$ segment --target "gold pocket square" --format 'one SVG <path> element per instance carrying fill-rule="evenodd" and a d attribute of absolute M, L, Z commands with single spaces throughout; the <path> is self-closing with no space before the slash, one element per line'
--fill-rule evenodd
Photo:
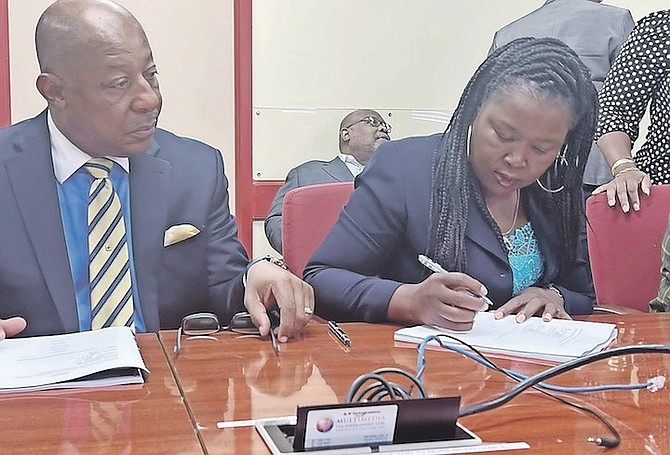
<path fill-rule="evenodd" d="M 189 224 L 181 224 L 172 226 L 165 231 L 164 238 L 164 247 L 170 246 L 190 238 L 198 234 L 201 231 L 196 227 Z"/>

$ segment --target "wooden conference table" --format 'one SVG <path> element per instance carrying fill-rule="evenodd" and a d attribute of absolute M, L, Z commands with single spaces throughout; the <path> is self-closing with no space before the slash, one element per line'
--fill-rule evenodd
<path fill-rule="evenodd" d="M 212 339 L 184 338 L 182 351 L 178 357 L 170 349 L 175 343 L 175 331 L 163 331 L 160 335 L 191 415 L 207 452 L 211 454 L 269 454 L 268 450 L 253 426 L 218 429 L 216 423 L 295 415 L 297 405 L 311 405 L 343 402 L 350 385 L 356 377 L 381 367 L 397 367 L 413 373 L 416 368 L 416 349 L 394 345 L 393 333 L 397 326 L 354 323 L 341 324 L 352 340 L 352 347 L 348 351 L 329 333 L 326 325 L 312 323 L 306 329 L 303 338 L 283 345 L 279 357 L 275 355 L 268 340 L 222 332 Z M 500 408 L 460 419 L 461 423 L 479 435 L 484 442 L 503 442 L 526 441 L 532 448 L 522 453 L 543 454 L 599 454 L 604 450 L 586 441 L 589 436 L 611 436 L 606 428 L 594 418 L 534 391 L 527 391 Z M 609 391 L 569 397 L 572 401 L 590 406 L 605 415 L 621 434 L 622 442 L 613 452 L 625 454 L 670 453 L 670 386 L 657 392 L 639 391 Z M 431 396 L 462 396 L 462 405 L 476 404 L 498 395 L 513 385 L 513 381 L 455 353 L 435 350 L 428 352 L 424 385 Z M 594 385 L 616 383 L 636 383 L 657 375 L 670 374 L 670 355 L 645 355 L 612 357 L 563 375 L 549 382 L 565 385 Z M 670 343 L 670 314 L 642 314 L 621 316 L 590 316 L 589 320 L 618 323 L 619 328 L 618 344 Z M 531 375 L 547 367 L 528 363 L 499 360 L 498 365 Z"/>
<path fill-rule="evenodd" d="M 177 331 L 138 335 L 138 343 L 150 372 L 147 384 L 116 389 L 0 395 L 1 453 L 149 454 L 266 454 L 270 453 L 253 426 L 218 429 L 216 423 L 295 415 L 297 405 L 341 403 L 353 379 L 380 367 L 398 367 L 413 373 L 416 367 L 416 349 L 393 344 L 394 325 L 342 324 L 354 344 L 347 350 L 330 334 L 324 324 L 311 323 L 301 339 L 284 344 L 276 357 L 268 340 L 225 332 L 208 339 L 184 337 L 179 357 L 172 352 Z M 487 442 L 526 441 L 532 448 L 521 453 L 544 454 L 600 453 L 604 450 L 586 441 L 589 436 L 611 436 L 599 421 L 536 392 L 525 392 L 500 408 L 459 420 Z M 622 434 L 621 446 L 610 453 L 670 453 L 670 386 L 654 394 L 647 391 L 611 391 L 568 397 L 600 411 Z M 457 354 L 444 351 L 428 351 L 424 383 L 430 396 L 461 396 L 465 406 L 495 397 L 514 384 L 507 378 Z M 612 358 L 581 368 L 550 381 L 557 384 L 574 385 L 639 382 L 670 371 L 670 356 L 638 355 Z M 670 314 L 644 314 L 620 316 L 592 316 L 587 319 L 618 323 L 620 345 L 644 343 L 670 343 Z M 501 359 L 498 364 L 529 375 L 546 367 Z"/>
<path fill-rule="evenodd" d="M 146 365 L 151 372 L 145 384 L 89 390 L 83 389 L 65 391 L 61 390 L 20 394 L 0 395 L 0 454 L 181 454 L 202 453 L 202 447 L 184 406 L 182 398 L 156 333 L 137 335 L 137 341 Z"/>

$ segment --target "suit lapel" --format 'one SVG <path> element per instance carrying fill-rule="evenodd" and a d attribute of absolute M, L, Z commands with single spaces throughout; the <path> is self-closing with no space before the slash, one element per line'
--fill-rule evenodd
<path fill-rule="evenodd" d="M 335 157 L 334 159 L 328 162 L 324 166 L 324 171 L 333 177 L 336 181 L 340 182 L 353 181 L 353 175 L 346 165 L 339 157 Z"/>
<path fill-rule="evenodd" d="M 140 303 L 147 330 L 156 332 L 160 327 L 158 294 L 161 258 L 163 249 L 163 240 L 166 223 L 168 207 L 169 182 L 171 166 L 169 162 L 155 156 L 159 149 L 158 144 L 154 141 L 148 152 L 130 157 L 130 186 L 131 216 L 133 247 L 133 255 L 138 284 Z"/>
<path fill-rule="evenodd" d="M 56 183 L 50 151 L 50 143 L 45 112 L 26 124 L 25 132 L 15 144 L 19 152 L 15 158 L 7 160 L 6 167 L 11 187 L 24 223 L 25 229 L 32 244 L 34 253 L 64 328 L 65 332 L 78 331 L 78 324 L 75 297 L 61 217 Z M 35 302 L 37 306 L 45 302 Z"/>
<path fill-rule="evenodd" d="M 468 221 L 465 235 L 470 241 L 478 245 L 492 254 L 507 264 L 508 262 L 507 252 L 504 251 L 494 232 L 489 225 L 487 220 L 473 202 L 468 212 Z"/>

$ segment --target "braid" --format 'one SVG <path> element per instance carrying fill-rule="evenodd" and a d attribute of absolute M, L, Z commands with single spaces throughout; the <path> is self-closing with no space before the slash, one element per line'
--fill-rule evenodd
<path fill-rule="evenodd" d="M 565 146 L 556 161 L 539 180 L 554 188 L 563 185 L 566 190 L 556 193 L 547 193 L 535 184 L 523 189 L 524 198 L 532 200 L 552 219 L 560 219 L 559 234 L 566 251 L 562 258 L 565 265 L 575 259 L 583 205 L 581 190 L 584 169 L 593 138 L 596 116 L 596 93 L 591 80 L 589 71 L 570 48 L 561 42 L 551 38 L 520 38 L 494 51 L 477 69 L 467 85 L 447 128 L 434 154 L 432 173 L 431 210 L 429 218 L 429 250 L 437 261 L 452 270 L 464 271 L 466 267 L 465 246 L 464 240 L 468 214 L 471 202 L 480 211 L 491 225 L 500 242 L 504 246 L 501 232 L 489 212 L 477 180 L 472 173 L 469 163 L 469 129 L 484 104 L 502 92 L 520 90 L 543 99 L 557 100 L 566 104 L 572 112 L 573 126 L 566 138 Z"/>

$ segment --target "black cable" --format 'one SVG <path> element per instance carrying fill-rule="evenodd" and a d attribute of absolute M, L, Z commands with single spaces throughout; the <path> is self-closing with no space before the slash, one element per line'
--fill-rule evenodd
<path fill-rule="evenodd" d="M 349 403 L 363 401 L 367 401 L 365 396 L 370 390 L 377 391 L 380 387 L 385 390 L 393 401 L 396 397 L 393 389 L 385 378 L 379 374 L 374 372 L 372 373 L 359 376 L 351 385 L 344 403 Z M 369 380 L 376 380 L 372 387 L 365 389 L 362 394 L 354 395 L 364 383 Z"/>
<path fill-rule="evenodd" d="M 387 392 L 384 396 L 388 395 L 392 399 L 396 399 L 396 395 L 400 395 L 405 399 L 411 399 L 413 387 L 416 387 L 418 391 L 418 398 L 426 398 L 427 395 L 423 386 L 414 375 L 410 374 L 399 368 L 380 368 L 370 373 L 361 375 L 353 381 L 348 391 L 345 399 L 345 403 L 365 401 L 379 401 L 371 398 L 376 396 L 380 396 L 380 389 Z M 381 376 L 385 374 L 397 374 L 410 380 L 412 384 L 412 388 L 406 390 L 400 385 L 396 383 L 391 383 Z M 358 391 L 364 384 L 372 379 L 378 381 L 370 385 L 361 392 Z M 374 392 L 372 397 L 368 396 L 370 392 Z"/>
<path fill-rule="evenodd" d="M 467 347 L 484 360 L 494 369 L 516 381 L 517 385 L 499 397 L 485 402 L 461 408 L 458 417 L 462 417 L 497 408 L 506 403 L 525 390 L 531 387 L 564 404 L 571 406 L 596 418 L 605 425 L 614 437 L 589 437 L 588 441 L 606 448 L 612 448 L 617 446 L 621 440 L 620 434 L 612 424 L 601 414 L 586 406 L 575 403 L 551 393 L 538 387 L 538 383 L 583 365 L 614 356 L 641 353 L 659 353 L 666 354 L 670 353 L 670 345 L 637 345 L 620 347 L 587 355 L 563 363 L 523 380 L 517 378 L 498 366 L 473 346 L 455 337 L 445 334 L 440 334 L 435 337 L 441 346 L 445 347 L 439 337 L 452 339 Z M 383 368 L 360 376 L 352 383 L 346 398 L 347 403 L 359 401 L 378 401 L 387 396 L 396 399 L 396 394 L 405 399 L 411 399 L 412 391 L 415 385 L 419 391 L 419 398 L 425 398 L 426 394 L 420 379 L 398 368 Z M 386 373 L 395 373 L 410 379 L 412 385 L 408 392 L 399 384 L 391 383 L 381 376 Z M 359 393 L 360 387 L 369 380 L 377 380 Z M 416 375 L 420 378 L 426 363 Z"/>
<path fill-rule="evenodd" d="M 589 437 L 588 441 L 607 448 L 612 448 L 618 446 L 621 440 L 620 434 L 612 424 L 600 413 L 584 405 L 577 404 L 541 388 L 536 385 L 532 385 L 532 388 L 559 402 L 572 407 L 588 414 L 594 417 L 610 430 L 614 437 L 612 438 L 605 438 L 599 437 L 597 438 Z M 449 345 L 442 344 L 440 337 L 451 339 L 467 347 L 483 360 L 489 364 L 488 366 L 510 378 L 517 382 L 522 380 L 514 376 L 502 368 L 473 346 L 456 337 L 446 334 L 437 334 L 435 337 L 442 347 L 448 349 Z M 463 415 L 461 410 L 459 417 Z M 418 373 L 419 377 L 423 372 Z"/>
<path fill-rule="evenodd" d="M 527 388 L 531 387 L 556 400 L 589 414 L 599 420 L 612 433 L 613 437 L 589 437 L 588 441 L 605 448 L 614 448 L 620 444 L 621 436 L 617 429 L 601 414 L 586 406 L 575 403 L 537 387 L 536 384 L 550 378 L 577 367 L 613 356 L 640 353 L 670 353 L 670 345 L 638 345 L 621 347 L 588 355 L 556 366 L 522 381 L 502 370 L 484 356 L 482 358 L 493 365 L 495 369 L 518 381 L 517 385 L 498 398 L 493 400 L 464 408 L 460 410 L 459 417 L 470 415 L 487 410 L 493 409 L 509 401 Z"/>
<path fill-rule="evenodd" d="M 494 409 L 508 402 L 521 392 L 545 380 L 561 374 L 572 369 L 600 360 L 615 356 L 642 353 L 659 353 L 670 354 L 670 345 L 634 345 L 630 346 L 619 347 L 591 354 L 571 360 L 555 366 L 540 373 L 519 382 L 508 391 L 499 397 L 489 401 L 465 407 L 460 410 L 459 417 L 467 416 L 488 410 Z"/>

